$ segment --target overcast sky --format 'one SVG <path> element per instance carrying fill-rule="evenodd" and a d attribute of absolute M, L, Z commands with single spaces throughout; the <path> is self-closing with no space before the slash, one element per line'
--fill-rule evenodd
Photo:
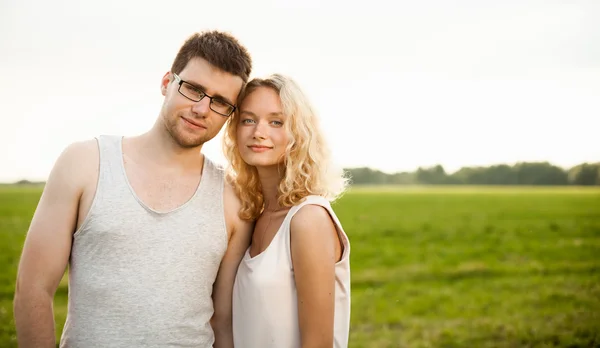
<path fill-rule="evenodd" d="M 137 135 L 152 127 L 161 105 L 160 81 L 184 40 L 193 32 L 216 28 L 234 34 L 253 54 L 255 77 L 279 71 L 296 79 L 312 99 L 321 118 L 338 163 L 344 166 L 367 166 L 391 173 L 441 163 L 449 172 L 465 166 L 524 161 L 547 161 L 566 167 L 600 158 L 600 1 L 475 0 L 471 1 L 169 1 L 82 1 L 0 0 L 0 182 L 22 179 L 44 180 L 60 152 L 70 143 L 103 134 Z M 223 162 L 219 135 L 202 150 L 216 161 Z"/>

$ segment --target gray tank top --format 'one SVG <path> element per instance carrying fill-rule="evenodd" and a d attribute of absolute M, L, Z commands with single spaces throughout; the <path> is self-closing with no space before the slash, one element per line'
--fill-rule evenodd
<path fill-rule="evenodd" d="M 125 174 L 122 155 L 122 136 L 102 136 L 97 138 L 100 154 L 99 178 L 95 195 L 89 213 L 81 226 L 74 234 L 69 269 L 68 313 L 59 347 L 213 347 L 214 335 L 209 321 L 213 314 L 212 289 L 221 260 L 227 248 L 227 236 L 223 203 L 224 171 L 205 157 L 201 181 L 193 197 L 183 205 L 169 212 L 159 213 L 146 206 L 133 191 Z"/>

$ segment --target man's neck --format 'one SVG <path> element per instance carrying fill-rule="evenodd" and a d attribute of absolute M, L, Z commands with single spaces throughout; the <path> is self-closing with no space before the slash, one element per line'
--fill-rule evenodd
<path fill-rule="evenodd" d="M 155 126 L 149 131 L 131 140 L 132 146 L 139 157 L 156 165 L 161 167 L 182 170 L 195 170 L 202 166 L 203 155 L 201 153 L 202 145 L 191 148 L 185 148 L 180 146 L 165 129 L 160 129 Z"/>

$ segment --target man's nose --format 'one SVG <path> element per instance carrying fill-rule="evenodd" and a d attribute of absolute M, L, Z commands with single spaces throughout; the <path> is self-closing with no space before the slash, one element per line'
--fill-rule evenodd
<path fill-rule="evenodd" d="M 206 97 L 204 97 L 199 101 L 194 103 L 192 107 L 192 111 L 196 114 L 201 117 L 206 117 L 210 111 L 210 98 Z"/>

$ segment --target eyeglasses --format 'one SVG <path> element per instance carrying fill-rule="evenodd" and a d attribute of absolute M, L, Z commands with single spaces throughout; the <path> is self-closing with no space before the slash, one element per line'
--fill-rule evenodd
<path fill-rule="evenodd" d="M 223 116 L 228 117 L 233 113 L 236 107 L 230 104 L 222 99 L 218 97 L 213 97 L 208 95 L 197 87 L 181 79 L 177 74 L 173 73 L 173 75 L 177 81 L 179 85 L 178 92 L 182 95 L 188 99 L 192 101 L 197 102 L 201 101 L 204 97 L 208 97 L 210 100 L 209 106 L 211 110 Z"/>

